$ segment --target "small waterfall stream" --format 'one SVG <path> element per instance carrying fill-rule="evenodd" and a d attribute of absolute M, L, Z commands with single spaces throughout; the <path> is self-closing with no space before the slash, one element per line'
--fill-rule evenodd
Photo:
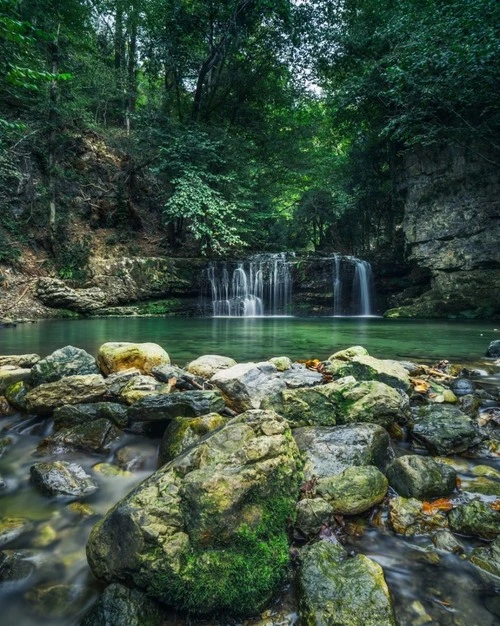
<path fill-rule="evenodd" d="M 370 263 L 351 256 L 343 256 L 335 254 L 333 258 L 333 313 L 334 317 L 351 316 L 373 316 L 373 275 Z"/>

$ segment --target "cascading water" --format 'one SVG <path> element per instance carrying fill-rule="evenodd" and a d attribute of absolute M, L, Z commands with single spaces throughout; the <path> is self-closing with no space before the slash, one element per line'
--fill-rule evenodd
<path fill-rule="evenodd" d="M 334 257 L 334 276 L 333 281 L 334 303 L 334 316 L 342 316 L 342 283 L 340 271 L 340 257 L 336 254 Z"/>
<path fill-rule="evenodd" d="M 368 316 L 372 314 L 371 307 L 371 299 L 373 279 L 371 266 L 368 262 L 357 259 L 353 259 L 355 263 L 355 273 L 353 287 L 353 295 L 359 299 L 359 315 L 364 316 Z"/>
<path fill-rule="evenodd" d="M 346 316 L 372 316 L 373 284 L 373 275 L 370 263 L 350 256 L 343 256 L 335 254 L 333 258 L 333 315 L 337 317 Z"/>
<path fill-rule="evenodd" d="M 253 317 L 267 315 L 277 316 L 289 314 L 292 291 L 292 280 L 289 261 L 285 253 L 268 255 L 257 255 L 244 262 L 233 263 L 223 262 L 213 262 L 205 272 L 206 284 L 208 281 L 213 316 L 234 317 Z"/>

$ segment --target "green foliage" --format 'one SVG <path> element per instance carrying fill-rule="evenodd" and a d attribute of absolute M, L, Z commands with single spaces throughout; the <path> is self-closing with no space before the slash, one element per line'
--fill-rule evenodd
<path fill-rule="evenodd" d="M 91 250 L 91 242 L 90 237 L 86 236 L 79 239 L 74 239 L 67 241 L 60 246 L 57 251 L 57 256 L 56 263 L 59 277 L 68 280 L 81 281 L 86 279 L 88 275 L 88 263 Z"/>

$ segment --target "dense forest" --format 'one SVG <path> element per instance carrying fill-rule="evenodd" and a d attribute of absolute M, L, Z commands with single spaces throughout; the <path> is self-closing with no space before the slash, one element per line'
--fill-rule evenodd
<path fill-rule="evenodd" d="M 12 0 L 1 0 L 0 27 L 0 261 L 14 262 L 24 245 L 54 258 L 61 277 L 73 277 L 84 265 L 97 233 L 105 232 L 105 245 L 133 244 L 139 233 L 168 254 L 217 255 L 248 250 L 317 250 L 362 254 L 402 243 L 399 168 L 404 155 L 425 145 L 470 145 L 490 163 L 498 156 L 500 7 L 496 0 L 290 0 Z"/>

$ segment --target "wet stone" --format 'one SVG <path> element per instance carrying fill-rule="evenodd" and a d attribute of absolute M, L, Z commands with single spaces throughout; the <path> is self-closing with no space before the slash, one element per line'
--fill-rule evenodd
<path fill-rule="evenodd" d="M 167 394 L 150 395 L 139 400 L 128 409 L 128 417 L 130 422 L 159 421 L 167 421 L 177 417 L 194 417 L 224 410 L 224 401 L 220 393 L 216 391 L 189 391 L 187 392 L 178 392 Z"/>
<path fill-rule="evenodd" d="M 31 521 L 25 518 L 8 517 L 0 518 L 0 546 L 8 545 L 25 535 L 33 531 L 35 525 Z"/>
<path fill-rule="evenodd" d="M 413 455 L 405 455 L 395 460 L 387 469 L 386 473 L 390 484 L 400 495 L 407 498 L 412 497 L 422 500 L 436 498 L 448 495 L 456 489 L 456 473 L 452 467 L 436 462 L 432 458 Z"/>
<path fill-rule="evenodd" d="M 51 463 L 40 463 L 36 464 L 30 468 L 31 480 L 34 484 L 44 495 L 51 496 L 63 496 L 80 497 L 92 494 L 99 487 L 92 477 L 88 475 L 80 465 L 63 461 L 56 461 Z"/>
<path fill-rule="evenodd" d="M 25 596 L 30 611 L 36 616 L 43 619 L 58 619 L 67 618 L 76 615 L 82 608 L 87 600 L 90 591 L 87 586 L 75 584 L 44 583 L 26 592 Z"/>
<path fill-rule="evenodd" d="M 69 376 L 79 375 L 100 374 L 94 357 L 82 349 L 71 346 L 66 346 L 54 352 L 45 358 L 40 360 L 33 366 L 29 379 L 29 387 L 35 387 L 41 384 L 52 383 Z"/>
<path fill-rule="evenodd" d="M 316 536 L 320 531 L 323 524 L 328 523 L 333 514 L 333 507 L 322 498 L 317 497 L 303 499 L 299 501 L 296 506 L 296 518 L 295 527 L 307 538 Z"/>
<path fill-rule="evenodd" d="M 78 450 L 96 453 L 107 453 L 111 450 L 114 443 L 119 439 L 121 432 L 108 419 L 99 419 L 87 423 L 83 423 L 73 427 L 64 429 L 59 431 L 53 435 L 42 440 L 36 449 L 39 454 L 52 454 L 58 452 L 64 452 Z"/>
<path fill-rule="evenodd" d="M 471 500 L 473 501 L 458 506 L 449 513 L 448 517 L 451 530 L 459 534 L 470 536 L 475 536 L 486 539 L 492 539 L 500 534 L 500 512 L 494 510 L 487 504 L 479 500 Z"/>
<path fill-rule="evenodd" d="M 58 408 L 53 412 L 54 422 L 54 428 L 58 430 L 83 424 L 103 418 L 113 422 L 118 428 L 124 428 L 127 424 L 127 408 L 121 404 L 113 402 L 95 402 L 97 403 L 86 404 L 66 405 Z"/>

